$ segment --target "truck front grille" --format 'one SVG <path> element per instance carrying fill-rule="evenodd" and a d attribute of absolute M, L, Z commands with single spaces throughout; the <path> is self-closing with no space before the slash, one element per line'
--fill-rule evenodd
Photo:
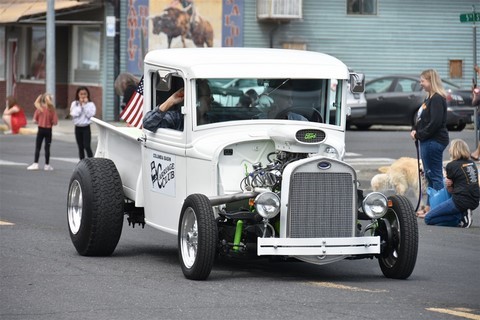
<path fill-rule="evenodd" d="M 348 237 L 352 236 L 354 223 L 353 218 L 353 212 L 355 197 L 353 193 L 355 190 L 352 174 L 347 172 L 298 172 L 292 174 L 290 182 L 290 191 L 288 205 L 288 236 L 292 238 L 311 238 L 334 237 Z"/>

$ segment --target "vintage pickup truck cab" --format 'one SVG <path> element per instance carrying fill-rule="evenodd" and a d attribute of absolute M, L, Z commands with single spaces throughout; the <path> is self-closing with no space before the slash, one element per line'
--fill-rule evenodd
<path fill-rule="evenodd" d="M 170 112 L 179 112 L 182 123 L 180 130 L 165 128 L 150 130 L 124 126 L 117 127 L 96 119 L 99 129 L 98 144 L 95 157 L 83 160 L 76 166 L 69 184 L 67 210 L 69 231 L 73 243 L 79 254 L 88 256 L 109 255 L 113 253 L 120 237 L 125 215 L 130 225 L 141 224 L 178 236 L 179 257 L 184 275 L 190 279 L 205 279 L 210 275 L 216 256 L 256 258 L 277 256 L 296 259 L 315 264 L 326 264 L 344 259 L 377 258 L 385 277 L 403 279 L 409 277 L 415 266 L 418 244 L 418 229 L 412 206 L 407 198 L 396 195 L 387 197 L 380 193 L 363 194 L 353 168 L 343 161 L 345 152 L 346 102 L 347 87 L 354 91 L 362 90 L 364 82 L 362 75 L 349 72 L 346 65 L 334 57 L 319 53 L 293 50 L 238 48 L 204 48 L 200 49 L 173 49 L 153 51 L 145 56 L 144 75 L 143 114 L 153 110 L 179 89 L 184 87 L 184 101 Z"/>

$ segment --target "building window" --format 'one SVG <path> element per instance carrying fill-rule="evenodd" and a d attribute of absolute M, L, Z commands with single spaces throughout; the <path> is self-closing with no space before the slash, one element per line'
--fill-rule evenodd
<path fill-rule="evenodd" d="M 377 0 L 347 0 L 347 14 L 356 15 L 376 15 L 377 13 Z"/>
<path fill-rule="evenodd" d="M 100 62 L 101 36 L 100 27 L 94 26 L 80 26 L 74 28 L 74 40 L 73 59 L 72 59 L 74 66 L 74 82 L 99 83 L 100 81 Z"/>
<path fill-rule="evenodd" d="M 46 77 L 46 32 L 45 27 L 32 27 L 31 31 L 30 56 L 30 66 L 29 71 L 27 77 L 32 80 L 45 79 Z"/>
<path fill-rule="evenodd" d="M 449 60 L 449 68 L 450 78 L 454 79 L 455 78 L 463 78 L 463 61 L 461 60 Z"/>

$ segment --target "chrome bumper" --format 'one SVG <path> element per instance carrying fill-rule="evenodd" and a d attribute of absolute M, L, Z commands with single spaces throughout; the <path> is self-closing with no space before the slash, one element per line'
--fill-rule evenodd
<path fill-rule="evenodd" d="M 373 237 L 355 237 L 333 238 L 258 238 L 257 252 L 258 256 L 265 255 L 304 256 L 311 255 L 349 255 L 372 254 L 380 254 L 380 237 Z"/>

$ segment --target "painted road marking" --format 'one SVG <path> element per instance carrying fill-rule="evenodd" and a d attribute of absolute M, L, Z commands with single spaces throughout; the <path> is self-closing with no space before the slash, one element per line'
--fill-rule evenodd
<path fill-rule="evenodd" d="M 0 159 L 0 165 L 11 166 L 27 166 L 28 164 L 26 163 L 9 161 Z M 67 162 L 72 163 L 78 163 L 80 159 L 76 158 L 72 158 L 54 157 L 49 158 L 52 160 Z"/>
<path fill-rule="evenodd" d="M 28 163 L 14 162 L 3 160 L 0 159 L 0 165 L 11 165 L 26 166 L 27 164 Z"/>
<path fill-rule="evenodd" d="M 73 163 L 78 163 L 80 161 L 79 158 L 71 158 L 55 157 L 51 157 L 50 159 L 61 161 Z"/>
<path fill-rule="evenodd" d="M 387 158 L 345 158 L 344 161 L 348 163 L 355 164 L 377 164 L 386 163 L 390 164 L 392 163 L 397 159 Z"/>
<path fill-rule="evenodd" d="M 383 293 L 388 292 L 388 290 L 382 289 L 366 289 L 352 286 L 348 286 L 329 282 L 309 282 L 309 284 L 316 286 L 327 288 L 331 288 L 345 290 L 357 292 L 364 292 L 379 293 Z"/>
<path fill-rule="evenodd" d="M 12 223 L 5 221 L 0 220 L 0 226 L 12 226 L 15 224 L 13 223 Z"/>
<path fill-rule="evenodd" d="M 345 152 L 345 157 L 358 157 L 362 156 L 362 154 L 350 152 Z"/>
<path fill-rule="evenodd" d="M 474 314 L 470 312 L 474 311 L 472 309 L 462 308 L 454 308 L 450 309 L 444 308 L 426 308 L 426 310 L 430 311 L 435 312 L 452 315 L 455 316 L 465 318 L 465 319 L 480 320 L 480 315 Z"/>

